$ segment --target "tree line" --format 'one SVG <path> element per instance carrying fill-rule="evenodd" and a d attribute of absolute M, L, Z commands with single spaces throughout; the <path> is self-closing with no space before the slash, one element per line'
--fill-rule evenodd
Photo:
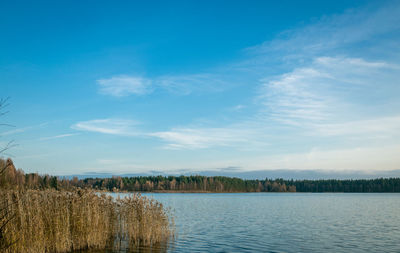
<path fill-rule="evenodd" d="M 339 180 L 335 179 L 327 180 L 291 180 L 279 179 L 247 180 L 239 178 L 235 178 L 218 176 L 209 177 L 205 176 L 146 176 L 142 177 L 123 177 L 101 178 L 88 178 L 78 181 L 81 187 L 90 187 L 95 189 L 113 191 L 124 191 L 161 192 L 165 191 L 200 192 L 400 192 L 400 178 L 359 179 L 355 180 Z"/>
<path fill-rule="evenodd" d="M 16 170 L 9 159 L 11 165 L 9 170 L 0 177 L 0 187 L 5 188 L 46 189 L 69 190 L 77 188 L 86 188 L 98 190 L 115 191 L 144 192 L 400 192 L 400 178 L 391 178 L 344 180 L 330 179 L 332 180 L 293 180 L 277 179 L 249 180 L 237 178 L 218 176 L 209 177 L 196 175 L 194 176 L 149 176 L 127 177 L 95 178 L 91 178 L 79 179 L 75 177 L 71 179 L 47 175 L 40 175 L 36 173 L 29 173 L 25 174 L 22 170 Z M 0 159 L 0 165 L 5 164 L 6 161 Z"/>

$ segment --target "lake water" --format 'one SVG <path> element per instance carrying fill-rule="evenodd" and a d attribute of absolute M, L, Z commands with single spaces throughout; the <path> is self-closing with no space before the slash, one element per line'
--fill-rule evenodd
<path fill-rule="evenodd" d="M 211 194 L 152 193 L 143 195 L 154 198 L 173 210 L 177 234 L 168 251 L 175 252 L 400 252 L 400 194 L 385 194 L 297 193 L 265 193 Z"/>

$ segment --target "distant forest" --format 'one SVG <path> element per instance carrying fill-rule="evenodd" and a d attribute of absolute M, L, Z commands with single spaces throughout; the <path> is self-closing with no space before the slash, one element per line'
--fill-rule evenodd
<path fill-rule="evenodd" d="M 132 191 L 155 192 L 171 191 L 186 192 L 400 192 L 400 178 L 386 178 L 363 180 L 292 180 L 276 179 L 254 180 L 246 180 L 238 178 L 222 177 L 216 176 L 212 177 L 200 176 L 178 176 L 180 177 L 170 176 L 166 177 L 162 176 L 149 176 L 147 177 L 118 177 L 99 179 L 95 179 L 89 178 L 78 181 L 81 187 L 91 187 L 97 189 L 102 189 L 112 191 Z"/>
<path fill-rule="evenodd" d="M 275 179 L 255 180 L 246 180 L 238 178 L 223 177 L 217 176 L 210 177 L 202 176 L 167 176 L 118 177 L 106 178 L 88 178 L 79 180 L 78 178 L 69 179 L 46 175 L 40 175 L 36 173 L 29 173 L 25 174 L 22 170 L 17 170 L 12 166 L 0 180 L 0 185 L 14 187 L 33 189 L 45 189 L 49 188 L 60 189 L 89 188 L 98 190 L 140 192 L 367 192 L 400 192 L 400 178 L 359 179 L 355 180 L 293 180 Z"/>

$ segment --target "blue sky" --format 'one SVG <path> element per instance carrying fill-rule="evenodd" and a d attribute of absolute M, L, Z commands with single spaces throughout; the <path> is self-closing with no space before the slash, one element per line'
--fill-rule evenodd
<path fill-rule="evenodd" d="M 312 170 L 338 172 L 362 171 L 368 173 L 399 169 L 400 157 L 400 3 L 396 1 L 183 1 L 75 1 L 1 1 L 0 6 L 0 84 L 2 97 L 10 97 L 8 111 L 0 120 L 16 126 L 0 128 L 0 145 L 12 139 L 19 145 L 8 151 L 17 166 L 26 171 L 64 175 L 90 172 L 143 173 L 155 170 L 164 172 L 214 170 L 229 168 L 239 171 L 264 170 Z"/>

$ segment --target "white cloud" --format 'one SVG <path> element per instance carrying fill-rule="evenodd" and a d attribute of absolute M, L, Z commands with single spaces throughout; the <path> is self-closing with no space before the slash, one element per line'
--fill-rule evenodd
<path fill-rule="evenodd" d="M 209 148 L 219 146 L 229 146 L 236 145 L 240 143 L 250 142 L 249 138 L 249 134 L 248 130 L 243 130 L 232 128 L 178 128 L 167 131 L 151 133 L 148 135 L 160 138 L 168 143 L 165 147 L 168 149 L 196 149 Z"/>
<path fill-rule="evenodd" d="M 337 68 L 341 68 L 342 70 L 346 70 L 348 66 L 352 66 L 351 72 L 358 68 L 361 68 L 361 71 L 364 72 L 365 68 L 371 69 L 376 68 L 397 68 L 399 67 L 393 64 L 389 64 L 383 61 L 379 61 L 375 62 L 367 61 L 361 58 L 355 58 L 335 57 L 318 57 L 320 58 L 316 58 L 315 62 L 320 64 L 329 68 L 333 67 Z"/>
<path fill-rule="evenodd" d="M 230 108 L 231 110 L 236 111 L 241 111 L 246 108 L 246 106 L 241 104 L 239 104 L 235 106 Z"/>
<path fill-rule="evenodd" d="M 299 120 L 322 120 L 326 118 L 327 114 L 324 110 L 327 106 L 328 98 L 323 95 L 318 93 L 316 89 L 314 89 L 314 85 L 322 86 L 321 80 L 329 77 L 329 75 L 314 68 L 300 68 L 286 74 L 281 75 L 277 80 L 268 81 L 266 80 L 261 92 L 261 96 L 263 100 L 263 104 L 267 107 L 267 113 L 274 119 L 279 120 L 282 122 L 287 122 L 291 121 L 299 123 Z"/>
<path fill-rule="evenodd" d="M 360 136 L 364 138 L 370 138 L 375 136 L 381 138 L 390 138 L 400 135 L 400 115 L 388 117 L 381 117 L 370 119 L 361 120 L 355 121 L 349 121 L 341 123 L 317 124 L 314 125 L 312 135 L 329 136 L 341 136 L 343 135 Z"/>
<path fill-rule="evenodd" d="M 316 57 L 310 65 L 298 68 L 274 78 L 263 79 L 260 94 L 260 111 L 243 121 L 238 121 L 234 124 L 216 127 L 182 127 L 156 132 L 147 132 L 137 129 L 137 123 L 128 120 L 118 119 L 102 119 L 80 122 L 74 125 L 74 129 L 117 135 L 134 136 L 151 136 L 159 139 L 166 143 L 165 148 L 170 149 L 202 149 L 216 147 L 230 147 L 241 149 L 246 147 L 261 148 L 272 140 L 279 141 L 279 136 L 271 136 L 271 130 L 287 135 L 283 126 L 290 126 L 301 129 L 303 132 L 297 132 L 297 136 L 325 136 L 354 135 L 371 138 L 384 136 L 388 137 L 393 136 L 399 125 L 399 121 L 397 115 L 370 115 L 368 109 L 366 114 L 359 114 L 356 119 L 353 115 L 354 110 L 364 111 L 364 100 L 356 97 L 365 94 L 374 94 L 370 91 L 380 79 L 384 79 L 386 83 L 381 83 L 381 88 L 387 87 L 391 89 L 395 84 L 397 73 L 396 65 L 381 61 L 370 61 L 360 58 L 342 57 Z M 239 105 L 236 109 L 240 110 L 244 106 Z"/>
<path fill-rule="evenodd" d="M 116 97 L 122 97 L 132 95 L 143 95 L 151 92 L 151 80 L 140 77 L 132 76 L 117 76 L 107 79 L 100 79 L 96 81 L 99 85 L 99 92 L 102 94 L 108 95 Z"/>
<path fill-rule="evenodd" d="M 48 122 L 47 122 L 36 125 L 30 126 L 19 128 L 14 129 L 10 130 L 0 133 L 0 136 L 4 136 L 17 134 L 26 132 L 31 130 L 40 128 L 45 126 L 48 125 Z"/>
<path fill-rule="evenodd" d="M 228 159 L 212 159 L 204 161 L 200 159 L 191 165 L 193 168 L 198 169 L 211 168 L 209 167 L 219 168 L 231 166 L 240 167 L 242 171 L 267 170 L 304 170 L 327 171 L 333 172 L 336 171 L 346 172 L 363 171 L 376 172 L 380 171 L 399 170 L 400 158 L 399 153 L 400 147 L 397 143 L 397 145 L 389 145 L 362 147 L 328 149 L 314 148 L 308 151 L 290 152 L 286 152 L 282 154 L 272 154 L 248 156 L 235 156 Z M 179 166 L 183 168 L 186 166 Z"/>
<path fill-rule="evenodd" d="M 218 147 L 234 147 L 243 150 L 262 145 L 269 145 L 259 136 L 263 134 L 261 128 L 257 128 L 256 124 L 250 127 L 250 123 L 233 125 L 225 127 L 217 127 L 211 128 L 197 127 L 175 128 L 169 130 L 154 132 L 141 130 L 138 126 L 139 124 L 135 121 L 123 119 L 97 119 L 93 120 L 79 122 L 71 126 L 72 129 L 83 131 L 95 132 L 105 134 L 117 135 L 133 137 L 152 137 L 160 140 L 166 143 L 164 149 L 183 150 L 191 150 Z M 64 135 L 49 137 L 44 139 L 62 138 Z"/>
<path fill-rule="evenodd" d="M 72 133 L 70 134 L 64 134 L 53 136 L 45 137 L 38 139 L 43 141 L 45 140 L 48 140 L 57 139 L 69 137 L 78 135 L 78 133 Z"/>
<path fill-rule="evenodd" d="M 222 91 L 238 80 L 247 80 L 243 84 L 253 90 L 257 85 L 261 86 L 259 97 L 248 111 L 253 113 L 243 120 L 237 119 L 230 125 L 213 124 L 219 127 L 202 126 L 198 127 L 189 124 L 196 119 L 188 119 L 188 126 L 178 127 L 152 132 L 141 132 L 129 124 L 109 125 L 109 120 L 105 122 L 93 121 L 81 122 L 75 125 L 76 129 L 112 134 L 127 135 L 132 130 L 142 136 L 151 136 L 164 142 L 167 149 L 190 150 L 218 147 L 241 148 L 249 145 L 264 150 L 266 144 L 273 146 L 264 152 L 274 152 L 274 145 L 281 149 L 276 152 L 287 153 L 289 149 L 300 151 L 298 153 L 271 157 L 270 160 L 245 161 L 255 166 L 275 168 L 281 167 L 302 169 L 313 168 L 320 169 L 350 168 L 355 169 L 367 166 L 368 162 L 360 161 L 366 154 L 371 165 L 376 166 L 384 160 L 376 156 L 372 156 L 373 152 L 390 152 L 382 156 L 392 160 L 395 147 L 381 148 L 388 138 L 392 138 L 394 143 L 398 142 L 400 124 L 398 107 L 392 107 L 399 95 L 399 67 L 394 48 L 399 48 L 398 43 L 392 43 L 390 49 L 385 47 L 384 34 L 395 33 L 400 27 L 399 4 L 390 5 L 376 10 L 365 9 L 349 11 L 341 15 L 325 18 L 312 25 L 286 32 L 277 39 L 252 48 L 254 54 L 243 61 L 228 65 L 225 69 L 214 70 L 209 73 L 178 75 L 167 75 L 156 77 L 151 80 L 125 76 L 126 79 L 134 78 L 133 87 L 144 86 L 146 92 L 127 91 L 125 81 L 114 90 L 106 93 L 116 96 L 147 93 L 149 88 L 166 90 L 172 93 L 187 95 L 194 92 L 213 91 Z M 322 137 L 345 138 L 354 136 L 359 140 L 384 137 L 384 141 L 374 143 L 375 147 L 353 149 L 358 143 L 332 150 L 333 146 L 323 138 L 324 143 L 319 142 Z M 329 150 L 304 153 L 304 147 L 298 147 L 304 138 L 309 138 L 309 142 L 316 146 L 320 145 Z M 354 156 L 354 162 L 344 160 L 337 162 L 337 157 L 350 158 Z M 241 110 L 244 106 L 238 105 L 234 110 Z M 277 62 L 281 65 L 276 67 L 270 62 Z M 269 73 L 270 69 L 274 69 L 274 77 Z M 371 43 L 360 47 L 359 43 Z M 379 50 L 384 50 L 384 54 L 378 54 Z M 290 142 L 291 138 L 294 144 L 289 148 Z M 388 168 L 390 161 L 382 167 Z M 220 163 L 218 168 L 228 165 Z M 239 164 L 243 167 L 250 167 L 245 164 Z M 255 111 L 249 110 L 259 106 Z"/>
<path fill-rule="evenodd" d="M 204 73 L 202 74 L 169 75 L 167 75 L 151 78 L 146 78 L 126 75 L 116 76 L 106 79 L 101 79 L 97 80 L 99 87 L 99 93 L 116 97 L 121 97 L 133 95 L 143 95 L 151 93 L 156 89 L 165 90 L 173 94 L 182 95 L 189 95 L 193 93 L 218 92 L 225 90 L 231 83 L 224 79 L 224 77 L 217 74 L 212 74 Z"/>
<path fill-rule="evenodd" d="M 369 61 L 360 58 L 340 57 L 320 57 L 313 60 L 311 64 L 281 75 L 274 79 L 262 79 L 263 85 L 260 94 L 261 103 L 265 106 L 263 113 L 265 117 L 279 122 L 283 124 L 304 127 L 337 125 L 346 126 L 346 121 L 363 120 L 372 120 L 383 116 L 371 114 L 365 107 L 385 98 L 387 102 L 395 99 L 398 76 L 397 65 L 384 62 Z M 377 84 L 383 92 L 373 92 Z M 359 112 L 356 117 L 352 115 L 355 110 Z"/>
<path fill-rule="evenodd" d="M 222 77 L 216 74 L 212 74 L 202 73 L 204 74 L 174 75 L 168 75 L 162 76 L 154 80 L 157 85 L 161 88 L 173 93 L 177 94 L 188 95 L 194 92 L 216 92 L 224 90 L 229 85 L 226 80 Z"/>
<path fill-rule="evenodd" d="M 121 119 L 115 119 L 109 118 L 107 119 L 99 119 L 79 122 L 70 127 L 73 129 L 84 131 L 95 132 L 99 133 L 115 135 L 130 136 L 135 136 L 140 135 L 136 127 L 139 123 L 131 120 Z"/>
<path fill-rule="evenodd" d="M 265 42 L 262 44 L 248 49 L 248 51 L 258 54 L 270 53 L 274 51 L 282 51 L 287 53 L 282 57 L 287 58 L 309 56 L 313 56 L 342 48 L 362 42 L 371 42 L 385 37 L 383 35 L 400 29 L 400 5 L 395 1 L 391 2 L 387 2 L 382 6 L 368 6 L 363 8 L 348 10 L 342 14 L 322 17 L 319 21 L 301 28 L 297 28 L 283 32 L 277 39 Z"/>
<path fill-rule="evenodd" d="M 301 170 L 305 169 L 312 170 L 334 170 L 351 171 L 358 170 L 367 171 L 392 170 L 399 169 L 397 164 L 400 164 L 400 157 L 398 153 L 400 149 L 400 145 L 383 145 L 385 146 L 371 147 L 365 147 L 347 148 L 326 150 L 318 149 L 314 149 L 308 152 L 295 153 L 280 155 L 254 158 L 254 162 L 249 161 L 248 166 L 259 169 L 296 169 Z"/>

